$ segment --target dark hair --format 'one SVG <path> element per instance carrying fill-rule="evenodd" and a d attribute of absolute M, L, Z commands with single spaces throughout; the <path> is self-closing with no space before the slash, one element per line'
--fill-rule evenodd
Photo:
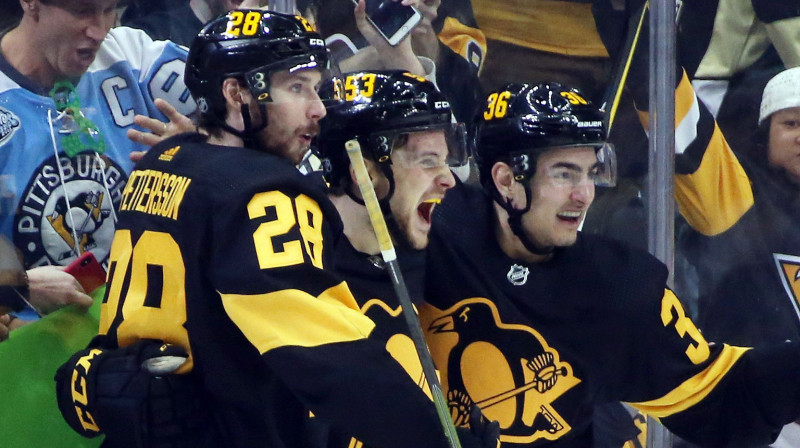
<path fill-rule="evenodd" d="M 18 24 L 23 15 L 23 10 L 18 0 L 0 0 L 0 11 L 5 12 L 0 17 L 0 33 L 12 28 Z"/>
<path fill-rule="evenodd" d="M 768 157 L 770 125 L 771 117 L 768 117 L 758 126 L 754 132 L 750 134 L 749 141 L 745 154 L 754 162 L 761 166 L 765 167 L 769 167 Z"/>

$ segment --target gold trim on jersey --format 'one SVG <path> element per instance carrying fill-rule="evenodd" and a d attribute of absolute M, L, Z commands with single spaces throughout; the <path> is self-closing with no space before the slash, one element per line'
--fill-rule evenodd
<path fill-rule="evenodd" d="M 570 56 L 591 57 L 608 57 L 608 53 L 597 31 L 590 3 L 576 3 L 558 0 L 473 0 L 472 4 L 475 18 L 480 28 L 487 37 L 527 48 Z M 506 61 L 511 65 L 515 61 Z"/>
<path fill-rule="evenodd" d="M 650 416 L 659 418 L 675 414 L 699 403 L 711 392 L 730 370 L 744 353 L 751 348 L 736 347 L 725 344 L 719 356 L 703 371 L 689 379 L 662 397 L 649 401 L 637 403 L 628 403 Z"/>
<path fill-rule="evenodd" d="M 440 41 L 467 60 L 474 66 L 480 70 L 482 67 L 487 47 L 486 37 L 480 29 L 473 28 L 463 24 L 454 18 L 450 17 L 445 19 L 442 29 L 437 35 Z"/>
<path fill-rule="evenodd" d="M 269 293 L 248 295 L 219 293 L 224 307 L 228 315 L 253 345 L 263 354 L 274 348 L 290 345 L 308 347 L 313 347 L 328 343 L 352 341 L 365 338 L 369 335 L 376 324 L 361 312 L 346 283 L 343 282 L 324 291 L 318 296 L 314 297 L 307 292 L 295 289 L 287 289 Z"/>
<path fill-rule="evenodd" d="M 711 236 L 719 234 L 729 229 L 754 205 L 754 199 L 751 185 L 746 173 L 725 139 L 718 125 L 714 122 L 714 130 L 706 146 L 698 167 L 693 173 L 687 174 L 675 175 L 675 197 L 681 214 L 693 228 L 704 235 Z M 676 152 L 687 157 L 694 156 L 683 154 L 691 143 L 703 144 L 696 141 L 699 134 L 700 116 L 697 98 L 685 73 L 675 92 Z"/>

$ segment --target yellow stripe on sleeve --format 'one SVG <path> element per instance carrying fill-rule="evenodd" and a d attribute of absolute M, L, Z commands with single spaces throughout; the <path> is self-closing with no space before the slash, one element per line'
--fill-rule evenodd
<path fill-rule="evenodd" d="M 730 370 L 744 353 L 751 348 L 734 347 L 726 344 L 717 359 L 703 371 L 683 383 L 662 397 L 644 402 L 630 404 L 647 415 L 659 418 L 675 414 L 699 403 L 711 392 Z"/>
<path fill-rule="evenodd" d="M 675 195 L 680 213 L 695 230 L 707 236 L 717 235 L 729 229 L 753 206 L 754 200 L 751 184 L 743 168 L 723 137 L 719 127 L 715 125 L 714 132 L 699 167 L 693 174 L 675 175 Z"/>
<path fill-rule="evenodd" d="M 442 30 L 437 35 L 440 41 L 467 60 L 479 69 L 482 68 L 483 61 L 487 48 L 486 38 L 483 32 L 479 29 L 470 27 L 463 24 L 454 18 L 449 17 L 445 19 Z M 481 52 L 478 54 L 470 54 L 469 49 L 469 45 L 472 41 Z"/>
<path fill-rule="evenodd" d="M 676 128 L 675 141 L 677 154 L 682 154 L 691 143 L 707 145 L 697 168 L 692 174 L 680 174 L 675 176 L 675 195 L 680 213 L 695 230 L 706 236 L 718 235 L 732 227 L 754 204 L 753 191 L 748 177 L 715 121 L 709 142 L 697 142 L 701 115 L 697 98 L 684 71 L 675 93 L 675 124 Z"/>
<path fill-rule="evenodd" d="M 290 345 L 296 346 L 311 347 L 329 343 L 353 341 L 367 337 L 374 327 L 373 321 L 359 311 L 358 306 L 346 283 L 342 282 L 315 297 L 301 290 L 289 289 L 263 294 L 245 295 L 220 293 L 224 307 L 228 315 L 248 339 L 262 354 L 274 348 Z"/>

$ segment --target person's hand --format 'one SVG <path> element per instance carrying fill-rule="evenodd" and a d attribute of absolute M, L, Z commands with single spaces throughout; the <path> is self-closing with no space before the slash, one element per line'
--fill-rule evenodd
<path fill-rule="evenodd" d="M 433 28 L 432 23 L 438 16 L 438 10 L 442 0 L 417 0 L 414 5 L 422 15 L 422 19 L 418 25 L 413 29 L 411 34 L 412 38 L 411 42 L 413 50 L 416 55 L 427 57 L 435 61 L 437 60 L 440 50 L 438 37 Z"/>
<path fill-rule="evenodd" d="M 170 122 L 164 122 L 158 119 L 152 118 L 138 114 L 134 116 L 134 123 L 137 125 L 150 131 L 151 132 L 143 132 L 132 128 L 127 131 L 127 137 L 133 142 L 151 146 L 171 136 L 187 132 L 196 132 L 197 128 L 191 119 L 177 111 L 173 106 L 163 99 L 158 98 L 153 101 L 155 105 L 167 118 Z M 141 159 L 145 152 L 143 151 L 131 151 L 130 158 L 133 162 L 137 162 Z"/>
<path fill-rule="evenodd" d="M 370 44 L 377 52 L 381 67 L 356 67 L 356 69 L 391 69 L 404 70 L 416 75 L 425 76 L 424 68 L 417 58 L 412 48 L 410 36 L 407 36 L 395 46 L 391 46 L 375 27 L 367 20 L 365 0 L 359 0 L 354 10 L 356 24 L 360 32 Z M 416 4 L 417 0 L 392 0 L 398 1 L 407 6 Z"/>
<path fill-rule="evenodd" d="M 11 316 L 8 314 L 0 315 L 0 342 L 4 341 L 8 338 L 10 330 Z"/>
<path fill-rule="evenodd" d="M 79 282 L 71 274 L 64 272 L 63 267 L 57 266 L 43 266 L 27 270 L 29 284 L 30 302 L 41 314 L 47 314 L 68 305 L 74 304 L 83 309 L 87 309 L 92 305 L 93 301 L 91 297 L 85 293 Z"/>
<path fill-rule="evenodd" d="M 473 404 L 470 410 L 469 419 L 469 429 L 461 427 L 456 428 L 457 432 L 462 448 L 500 448 L 500 429 L 498 421 L 490 421 L 485 418 L 480 410 L 479 406 Z"/>
<path fill-rule="evenodd" d="M 189 442 L 207 426 L 210 414 L 204 399 L 199 378 L 192 374 L 170 374 L 186 360 L 187 352 L 180 347 L 153 340 L 141 340 L 127 347 L 115 349 L 87 348 L 75 354 L 59 368 L 55 376 L 58 406 L 64 418 L 73 430 L 86 437 L 94 437 L 102 433 L 115 446 L 125 447 L 156 446 L 191 446 Z"/>

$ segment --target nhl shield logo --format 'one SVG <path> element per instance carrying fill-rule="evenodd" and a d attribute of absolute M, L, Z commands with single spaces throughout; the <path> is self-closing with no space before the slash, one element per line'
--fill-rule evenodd
<path fill-rule="evenodd" d="M 511 266 L 511 268 L 507 274 L 507 278 L 510 283 L 516 286 L 520 286 L 526 284 L 529 273 L 529 268 L 515 264 Z"/>

